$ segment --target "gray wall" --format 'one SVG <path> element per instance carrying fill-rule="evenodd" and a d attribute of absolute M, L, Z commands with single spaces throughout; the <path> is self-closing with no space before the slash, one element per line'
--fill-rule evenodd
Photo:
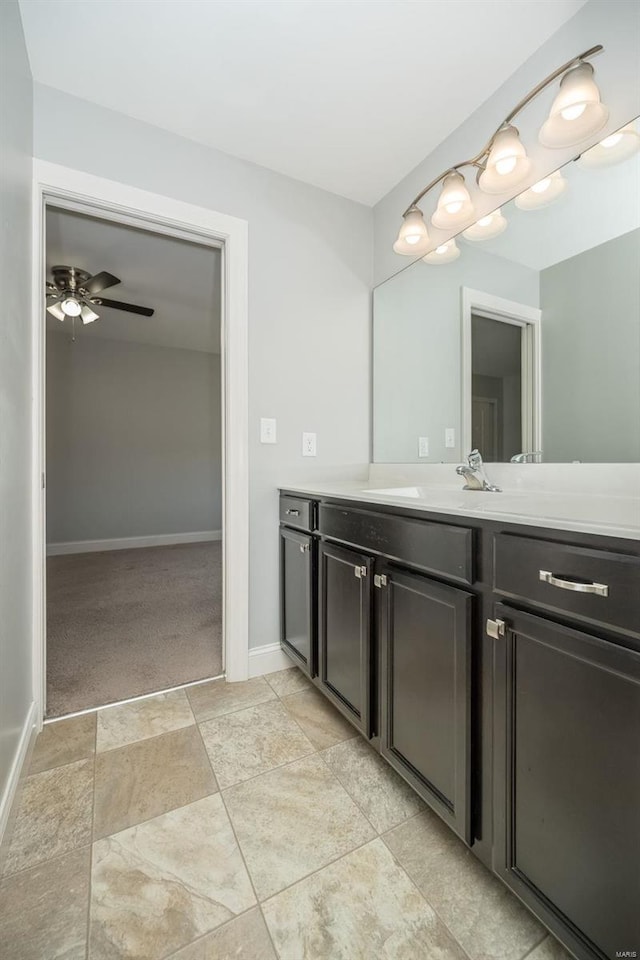
<path fill-rule="evenodd" d="M 32 85 L 17 1 L 5 0 L 0 6 L 0 252 L 0 436 L 0 802 L 5 794 L 10 769 L 33 696 L 32 686 L 31 503 L 31 444 L 30 273 L 32 112 Z"/>
<path fill-rule="evenodd" d="M 429 457 L 418 462 L 459 462 L 461 458 L 461 287 L 465 286 L 531 306 L 538 307 L 539 285 L 538 272 L 466 244 L 460 259 L 448 264 L 430 266 L 420 261 L 375 289 L 374 296 L 373 416 L 374 432 L 374 461 L 379 462 L 416 462 L 418 458 L 418 436 L 429 437 Z M 444 448 L 444 430 L 451 427 L 456 429 L 456 447 Z"/>
<path fill-rule="evenodd" d="M 406 259 L 393 253 L 392 248 L 401 220 L 401 214 L 413 197 L 432 179 L 453 164 L 477 152 L 502 119 L 528 90 L 564 62 L 597 43 L 603 44 L 606 50 L 594 60 L 597 81 L 610 112 L 607 128 L 593 138 L 595 142 L 640 114 L 640 59 L 637 52 L 640 39 L 640 10 L 636 0 L 589 0 L 580 10 L 527 60 L 493 95 L 383 198 L 374 208 L 374 282 L 379 283 L 401 270 Z M 538 130 L 546 118 L 555 91 L 550 89 L 530 104 L 516 122 L 533 164 L 529 183 L 534 183 L 574 157 L 576 148 L 549 151 L 540 145 L 537 138 Z M 510 197 L 485 197 L 476 205 L 479 218 Z M 425 220 L 430 215 L 437 199 L 437 189 L 432 200 L 424 202 Z M 476 68 L 482 63 L 480 54 Z"/>
<path fill-rule="evenodd" d="M 205 352 L 86 337 L 80 331 L 74 343 L 66 333 L 47 333 L 47 542 L 63 542 L 221 529 L 221 405 L 219 356 Z"/>
<path fill-rule="evenodd" d="M 543 312 L 542 352 L 543 446 L 545 461 L 640 462 L 640 287 L 637 282 L 640 262 L 640 229 L 622 236 L 546 269 L 540 273 L 541 305 Z"/>
<path fill-rule="evenodd" d="M 344 476 L 369 462 L 370 294 L 372 275 L 372 211 L 368 208 L 63 93 L 35 85 L 35 156 L 246 219 L 249 225 L 250 521 L 250 643 L 253 647 L 278 641 L 277 484 L 329 472 L 336 464 Z M 278 419 L 278 444 L 259 444 L 259 417 Z M 318 455 L 315 460 L 301 457 L 301 431 L 318 433 Z M 91 136 L 69 138 L 68 129 L 91 130 Z"/>

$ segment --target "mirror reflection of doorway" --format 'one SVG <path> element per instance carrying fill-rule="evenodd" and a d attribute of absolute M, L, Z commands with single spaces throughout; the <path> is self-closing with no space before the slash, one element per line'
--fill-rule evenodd
<path fill-rule="evenodd" d="M 471 377 L 471 429 L 472 447 L 479 449 L 486 462 L 507 462 L 514 456 L 531 448 L 530 430 L 527 422 L 532 408 L 532 399 L 525 396 L 533 379 L 526 374 L 527 352 L 523 326 L 515 322 L 472 314 L 471 323 L 472 358 Z"/>

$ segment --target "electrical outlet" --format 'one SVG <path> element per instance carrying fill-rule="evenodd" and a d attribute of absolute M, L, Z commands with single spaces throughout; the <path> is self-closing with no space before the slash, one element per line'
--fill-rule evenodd
<path fill-rule="evenodd" d="M 445 428 L 445 448 L 455 448 L 455 428 Z"/>
<path fill-rule="evenodd" d="M 316 457 L 316 434 L 309 432 L 303 432 L 302 437 L 302 456 L 312 457 Z"/>
<path fill-rule="evenodd" d="M 418 437 L 418 456 L 422 458 L 423 457 L 429 457 L 429 441 L 427 437 Z"/>
<path fill-rule="evenodd" d="M 266 444 L 275 444 L 277 441 L 276 436 L 277 438 L 276 420 L 272 418 L 261 418 L 260 423 L 260 442 Z"/>

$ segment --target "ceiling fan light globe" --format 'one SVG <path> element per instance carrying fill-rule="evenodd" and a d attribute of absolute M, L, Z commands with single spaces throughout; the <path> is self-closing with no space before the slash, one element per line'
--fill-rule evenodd
<path fill-rule="evenodd" d="M 82 307 L 78 300 L 72 297 L 66 297 L 60 304 L 62 310 L 67 317 L 78 317 L 81 313 Z"/>

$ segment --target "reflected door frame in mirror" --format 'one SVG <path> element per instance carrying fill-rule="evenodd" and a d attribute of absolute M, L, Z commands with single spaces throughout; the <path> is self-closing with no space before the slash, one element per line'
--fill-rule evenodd
<path fill-rule="evenodd" d="M 472 449 L 472 316 L 474 315 L 516 325 L 522 328 L 522 422 L 523 452 L 541 451 L 542 427 L 541 379 L 541 310 L 533 307 L 463 286 L 461 290 L 461 412 L 462 416 L 461 441 L 463 456 Z"/>

